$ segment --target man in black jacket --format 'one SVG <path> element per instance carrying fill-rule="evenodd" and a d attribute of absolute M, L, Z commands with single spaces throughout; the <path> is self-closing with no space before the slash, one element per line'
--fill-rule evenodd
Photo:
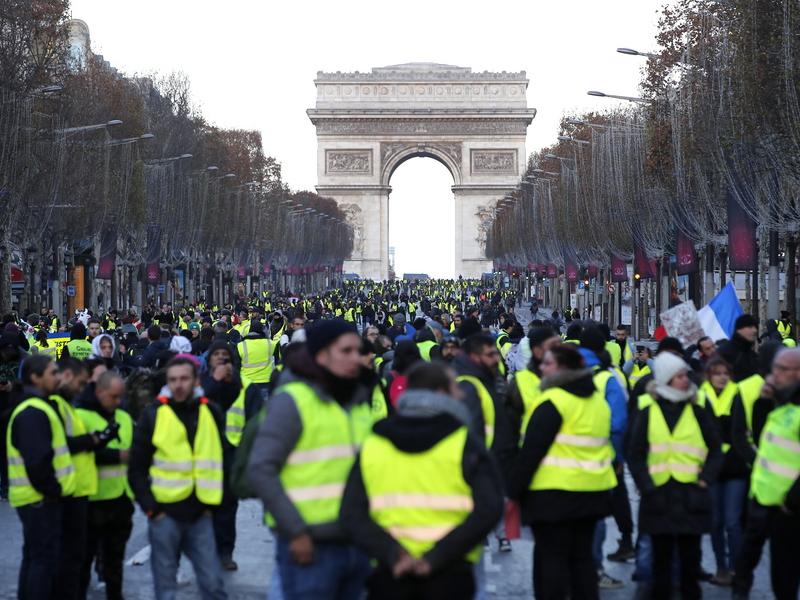
<path fill-rule="evenodd" d="M 745 314 L 738 317 L 735 322 L 734 333 L 731 339 L 721 344 L 718 348 L 718 352 L 733 368 L 733 380 L 737 383 L 758 372 L 758 358 L 754 348 L 758 335 L 758 319 L 751 314 Z"/>
<path fill-rule="evenodd" d="M 155 443 L 156 420 L 161 418 L 160 411 L 169 407 L 179 423 L 175 423 L 168 410 L 163 414 L 174 427 L 184 427 L 184 432 L 175 432 L 173 439 L 185 438 L 191 448 L 197 448 L 196 438 L 202 434 L 205 438 L 203 448 L 216 445 L 210 437 L 217 434 L 221 446 L 224 427 L 222 415 L 217 406 L 199 395 L 197 364 L 188 358 L 176 357 L 167 364 L 167 387 L 163 396 L 144 410 L 136 428 L 130 455 L 128 479 L 137 501 L 149 519 L 148 526 L 152 552 L 151 561 L 156 598 L 172 598 L 177 590 L 176 576 L 179 556 L 182 550 L 192 562 L 203 598 L 218 600 L 227 600 L 221 568 L 215 545 L 211 513 L 215 505 L 201 500 L 198 495 L 212 493 L 207 483 L 201 491 L 196 484 L 197 471 L 192 472 L 191 492 L 184 499 L 175 501 L 157 500 L 157 494 L 165 494 L 151 476 L 151 468 L 166 469 L 154 463 L 157 450 Z M 199 418 L 206 408 L 210 410 L 215 431 L 208 431 L 209 424 Z M 200 459 L 208 463 L 222 463 L 222 452 L 220 447 L 218 456 Z M 221 497 L 221 480 L 218 487 L 212 490 Z M 161 444 L 159 451 L 168 452 L 169 448 Z M 176 464 L 172 469 L 183 468 Z M 165 461 L 174 465 L 174 460 Z M 207 470 L 215 470 L 216 465 Z"/>
<path fill-rule="evenodd" d="M 470 508 L 461 522 L 437 540 L 420 556 L 418 551 L 416 556 L 396 538 L 403 534 L 388 531 L 377 523 L 371 511 L 371 505 L 359 458 L 354 465 L 342 498 L 341 521 L 355 543 L 380 563 L 369 581 L 370 598 L 391 599 L 436 599 L 441 598 L 472 599 L 475 589 L 472 566 L 467 558 L 478 546 L 502 515 L 503 504 L 499 475 L 481 440 L 471 435 L 467 435 L 460 460 L 463 479 L 471 490 Z M 377 423 L 372 436 L 389 442 L 395 451 L 411 457 L 431 452 L 452 435 L 466 428 L 470 413 L 452 396 L 457 392 L 452 371 L 442 364 L 417 364 L 408 374 L 408 391 L 400 398 L 396 414 Z M 415 492 L 412 497 L 424 496 L 430 488 L 432 478 L 428 477 Z M 399 488 L 414 488 L 414 481 L 397 481 Z M 442 472 L 440 477 L 450 479 L 452 473 Z M 444 469 L 447 464 L 437 463 Z"/>
<path fill-rule="evenodd" d="M 44 498 L 34 503 L 26 502 L 16 507 L 21 521 L 24 541 L 20 569 L 18 594 L 20 598 L 46 600 L 57 597 L 56 577 L 63 534 L 62 499 L 65 495 L 54 468 L 53 430 L 47 414 L 38 408 L 31 406 L 21 410 L 14 415 L 9 426 L 9 446 L 16 448 L 24 465 L 26 476 L 30 486 Z M 25 360 L 22 366 L 22 378 L 24 386 L 24 398 L 35 398 L 46 402 L 57 415 L 57 407 L 48 397 L 57 391 L 59 378 L 56 365 L 46 355 L 35 355 Z M 12 476 L 11 502 L 14 506 L 14 481 Z M 61 435 L 66 436 L 62 428 Z"/>

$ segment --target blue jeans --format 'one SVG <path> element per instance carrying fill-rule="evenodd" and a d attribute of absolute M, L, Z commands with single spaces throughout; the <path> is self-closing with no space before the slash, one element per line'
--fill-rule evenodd
<path fill-rule="evenodd" d="M 653 579 L 653 558 L 652 541 L 649 534 L 639 533 L 636 544 L 635 567 L 632 579 L 637 582 L 646 583 L 652 583 Z"/>
<path fill-rule="evenodd" d="M 220 561 L 216 549 L 212 518 L 210 515 L 204 515 L 192 522 L 179 521 L 165 515 L 149 521 L 148 531 L 151 548 L 151 562 L 156 600 L 175 600 L 177 592 L 177 577 L 179 554 L 184 553 L 192 563 L 201 597 L 205 600 L 227 600 Z"/>
<path fill-rule="evenodd" d="M 480 555 L 479 559 L 473 566 L 473 572 L 475 583 L 475 589 L 474 600 L 488 600 L 486 585 L 487 585 L 485 567 L 485 555 L 488 550 L 484 550 Z"/>
<path fill-rule="evenodd" d="M 606 523 L 604 517 L 597 522 L 595 529 L 592 548 L 592 554 L 596 569 L 599 571 L 603 570 L 603 547 L 606 535 Z"/>
<path fill-rule="evenodd" d="M 333 543 L 314 542 L 314 557 L 311 565 L 300 565 L 295 562 L 289 550 L 289 540 L 279 537 L 277 541 L 276 559 L 285 600 L 359 600 L 364 592 L 366 580 L 371 571 L 368 557 L 353 546 Z"/>
<path fill-rule="evenodd" d="M 747 494 L 748 483 L 746 479 L 732 479 L 718 482 L 711 486 L 712 508 L 712 523 L 711 540 L 718 570 L 732 570 L 734 566 L 741 549 L 743 534 L 742 518 Z"/>

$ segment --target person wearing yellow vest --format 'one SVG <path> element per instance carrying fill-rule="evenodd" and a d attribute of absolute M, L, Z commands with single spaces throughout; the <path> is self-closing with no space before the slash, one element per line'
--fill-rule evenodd
<path fill-rule="evenodd" d="M 35 340 L 31 345 L 31 352 L 33 353 L 47 356 L 54 360 L 57 358 L 57 350 L 56 346 L 48 341 L 48 334 L 46 330 L 42 329 L 37 331 L 34 338 Z"/>
<path fill-rule="evenodd" d="M 641 345 L 636 345 L 636 353 L 633 360 L 625 362 L 622 369 L 627 379 L 629 387 L 633 388 L 640 379 L 648 374 L 652 373 L 652 353 L 649 347 Z"/>
<path fill-rule="evenodd" d="M 176 578 L 180 553 L 184 553 L 192 563 L 202 598 L 218 600 L 227 599 L 220 561 L 215 543 L 211 511 L 223 501 L 223 418 L 219 409 L 205 398 L 199 385 L 197 362 L 189 357 L 175 356 L 166 365 L 166 384 L 154 403 L 144 409 L 135 429 L 128 470 L 128 481 L 138 503 L 148 518 L 148 531 L 151 548 L 151 564 L 155 595 L 158 600 L 174 598 L 177 591 Z"/>
<path fill-rule="evenodd" d="M 751 469 L 755 463 L 762 433 L 770 414 L 779 400 L 787 396 L 795 385 L 800 383 L 800 350 L 786 348 L 778 341 L 764 343 L 759 350 L 759 374 L 738 382 L 739 392 L 735 398 L 732 413 L 732 445 L 740 454 Z M 747 518 L 741 549 L 736 561 L 732 587 L 734 593 L 746 599 L 753 585 L 753 574 L 760 561 L 764 544 L 769 536 L 770 518 L 769 508 L 762 505 L 755 499 L 751 497 L 747 510 Z"/>
<path fill-rule="evenodd" d="M 536 327 L 530 330 L 527 337 L 531 355 L 527 368 L 515 372 L 514 377 L 509 384 L 508 392 L 509 406 L 515 418 L 515 430 L 519 431 L 519 445 L 521 446 L 531 417 L 536 407 L 538 407 L 540 395 L 540 381 L 541 373 L 539 368 L 545 353 L 560 342 L 560 338 L 551 327 Z"/>
<path fill-rule="evenodd" d="M 781 319 L 775 321 L 777 330 L 782 340 L 793 340 L 794 336 L 790 311 L 781 310 Z"/>
<path fill-rule="evenodd" d="M 64 426 L 75 472 L 75 488 L 71 497 L 64 499 L 63 513 L 65 538 L 62 542 L 59 572 L 59 587 L 64 590 L 64 597 L 77 597 L 81 588 L 81 575 L 87 548 L 89 497 L 97 493 L 98 477 L 94 451 L 105 447 L 117 433 L 116 425 L 111 424 L 99 432 L 90 432 L 79 417 L 74 405 L 77 399 L 83 395 L 91 376 L 87 366 L 91 361 L 84 363 L 72 358 L 66 358 L 60 362 L 60 378 L 58 391 L 49 398 L 54 402 Z M 105 365 L 96 365 L 95 369 L 105 371 Z"/>
<path fill-rule="evenodd" d="M 230 344 L 218 339 L 209 346 L 207 356 L 208 368 L 200 380 L 205 396 L 225 414 L 224 470 L 226 474 L 222 502 L 214 512 L 214 529 L 216 545 L 223 568 L 231 571 L 239 569 L 233 558 L 236 538 L 236 516 L 238 508 L 238 499 L 230 488 L 228 476 L 247 421 L 258 413 L 263 404 L 263 398 L 260 390 L 240 374 L 233 364 Z"/>
<path fill-rule="evenodd" d="M 237 345 L 237 349 L 241 363 L 241 374 L 259 388 L 265 396 L 274 368 L 273 341 L 265 336 L 263 324 L 255 322 L 251 326 L 250 333 L 241 341 Z"/>
<path fill-rule="evenodd" d="M 371 389 L 358 382 L 362 367 L 361 340 L 354 325 L 341 319 L 321 320 L 307 330 L 306 348 L 292 353 L 281 378 L 281 385 L 270 397 L 267 407 L 267 417 L 260 426 L 250 454 L 249 477 L 252 490 L 260 497 L 269 516 L 267 521 L 277 537 L 276 562 L 284 598 L 292 600 L 310 597 L 308 590 L 313 590 L 316 597 L 347 600 L 360 598 L 370 569 L 368 558 L 349 543 L 338 518 L 344 486 L 361 444 L 369 433 L 373 422 L 370 405 Z"/>
<path fill-rule="evenodd" d="M 629 325 L 619 324 L 615 331 L 615 340 L 620 350 L 620 361 L 618 366 L 621 367 L 628 361 L 633 359 L 634 353 L 632 343 L 629 339 Z"/>
<path fill-rule="evenodd" d="M 522 522 L 531 526 L 534 536 L 534 593 L 537 598 L 598 598 L 598 576 L 592 551 L 597 523 L 611 513 L 612 491 L 618 482 L 613 467 L 614 452 L 611 442 L 611 410 L 603 394 L 596 388 L 592 370 L 587 368 L 583 357 L 574 345 L 560 343 L 545 352 L 540 367 L 542 376 L 540 401 L 531 417 L 520 452 L 512 472 L 510 488 L 512 497 L 521 501 Z"/>
<path fill-rule="evenodd" d="M 419 350 L 420 357 L 427 362 L 431 362 L 431 360 L 439 360 L 441 357 L 441 351 L 439 345 L 436 341 L 436 337 L 434 333 L 429 327 L 425 326 L 414 334 L 414 340 Z"/>
<path fill-rule="evenodd" d="M 464 397 L 464 401 L 471 415 L 470 429 L 478 438 L 482 439 L 499 466 L 503 479 L 505 489 L 512 464 L 517 452 L 518 442 L 518 434 L 514 429 L 513 422 L 506 409 L 505 394 L 498 391 L 500 352 L 491 336 L 484 334 L 474 334 L 466 339 L 462 347 L 462 354 L 455 358 L 453 365 L 458 375 L 457 380 Z M 500 522 L 495 533 L 501 551 L 506 552 L 511 550 L 504 523 Z"/>
<path fill-rule="evenodd" d="M 778 395 L 776 408 L 770 412 L 760 438 L 758 453 L 753 469 L 751 484 L 751 496 L 754 503 L 766 508 L 768 515 L 768 534 L 770 542 L 771 577 L 773 596 L 779 600 L 797 598 L 800 591 L 800 574 L 798 570 L 797 556 L 800 549 L 800 395 L 798 385 Z"/>
<path fill-rule="evenodd" d="M 720 357 L 713 357 L 705 364 L 706 380 L 700 387 L 698 393 L 705 397 L 706 407 L 711 413 L 716 421 L 722 442 L 724 461 L 716 483 L 711 486 L 712 504 L 712 524 L 711 539 L 717 565 L 717 571 L 711 582 L 717 585 L 730 586 L 732 582 L 734 563 L 740 553 L 743 531 L 743 520 L 750 470 L 736 449 L 732 447 L 732 432 L 731 413 L 734 399 L 738 393 L 738 385 L 732 381 L 731 366 Z"/>
<path fill-rule="evenodd" d="M 70 330 L 70 340 L 62 349 L 60 359 L 64 359 L 70 357 L 80 361 L 89 358 L 92 352 L 92 344 L 86 340 L 86 328 L 81 322 L 77 322 Z"/>
<path fill-rule="evenodd" d="M 639 516 L 639 533 L 651 536 L 653 552 L 653 598 L 670 598 L 674 571 L 672 562 L 677 549 L 680 564 L 680 598 L 701 598 L 699 575 L 701 555 L 700 536 L 711 531 L 711 507 L 710 486 L 714 484 L 723 460 L 720 438 L 710 413 L 696 404 L 697 387 L 688 377 L 690 368 L 679 356 L 663 351 L 654 358 L 654 379 L 648 390 L 655 402 L 638 413 L 631 432 L 627 458 L 630 470 L 641 496 Z"/>
<path fill-rule="evenodd" d="M 22 524 L 23 546 L 20 566 L 18 594 L 19 598 L 54 599 L 59 597 L 57 589 L 61 544 L 64 538 L 63 501 L 73 493 L 75 488 L 75 470 L 67 444 L 66 434 L 55 404 L 48 397 L 57 391 L 59 379 L 58 370 L 54 362 L 47 356 L 30 356 L 22 363 L 21 372 L 24 394 L 24 399 L 11 413 L 6 435 L 9 484 L 9 502 L 16 510 Z"/>
<path fill-rule="evenodd" d="M 396 414 L 376 424 L 373 432 L 366 440 L 349 476 L 341 507 L 341 522 L 353 541 L 378 563 L 369 583 L 369 598 L 451 598 L 455 600 L 471 600 L 475 594 L 473 566 L 478 560 L 482 541 L 501 517 L 503 508 L 500 477 L 483 443 L 468 432 L 469 412 L 454 396 L 457 391 L 453 371 L 440 363 L 418 363 L 409 372 L 409 389 L 399 400 Z"/>
<path fill-rule="evenodd" d="M 134 510 L 127 481 L 127 465 L 133 433 L 133 421 L 129 414 L 119 408 L 125 392 L 124 380 L 115 372 L 107 371 L 99 376 L 91 394 L 78 405 L 77 415 L 90 433 L 101 433 L 111 424 L 118 425 L 117 433 L 105 448 L 94 450 L 98 476 L 97 492 L 89 497 L 87 552 L 82 569 L 81 580 L 81 597 L 85 597 L 90 582 L 92 564 L 97 556 L 103 557 L 100 561 L 102 579 L 106 587 L 106 597 L 110 600 L 122 599 L 123 563 L 126 545 L 132 529 L 132 517 Z"/>

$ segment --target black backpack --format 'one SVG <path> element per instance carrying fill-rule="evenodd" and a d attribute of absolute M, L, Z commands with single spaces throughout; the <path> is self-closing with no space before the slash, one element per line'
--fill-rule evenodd
<path fill-rule="evenodd" d="M 236 496 L 241 499 L 253 498 L 257 497 L 250 487 L 248 480 L 248 467 L 251 451 L 260 426 L 266 417 L 266 407 L 262 406 L 256 415 L 247 421 L 241 437 L 240 443 L 236 450 L 234 460 L 231 469 L 229 481 L 231 489 Z"/>

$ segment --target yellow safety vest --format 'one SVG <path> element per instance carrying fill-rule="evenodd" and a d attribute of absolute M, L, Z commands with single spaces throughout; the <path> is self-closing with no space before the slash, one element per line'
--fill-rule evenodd
<path fill-rule="evenodd" d="M 641 368 L 637 363 L 634 362 L 631 374 L 628 379 L 630 387 L 632 387 L 643 377 L 648 374 L 652 373 L 650 366 L 646 364 Z"/>
<path fill-rule="evenodd" d="M 310 385 L 296 380 L 283 386 L 276 393 L 287 392 L 294 401 L 302 423 L 302 432 L 298 441 L 281 469 L 280 478 L 284 489 L 305 522 L 310 525 L 337 522 L 344 487 L 356 456 L 363 441 L 369 433 L 373 423 L 370 406 L 364 403 L 356 405 L 348 413 L 335 401 L 321 399 Z M 274 525 L 272 517 L 268 515 L 267 524 Z"/>
<path fill-rule="evenodd" d="M 157 409 L 152 441 L 155 451 L 150 469 L 151 490 L 157 502 L 164 504 L 180 502 L 195 492 L 199 501 L 207 505 L 219 505 L 222 499 L 223 479 L 223 459 L 220 433 L 206 398 L 200 399 L 197 429 L 193 442 L 189 442 L 186 428 L 175 413 L 165 397 L 160 397 Z"/>
<path fill-rule="evenodd" d="M 386 531 L 414 558 L 421 558 L 449 533 L 465 521 L 473 509 L 472 489 L 463 478 L 463 455 L 468 433 L 467 427 L 462 426 L 428 450 L 417 453 L 409 453 L 398 450 L 391 441 L 374 433 L 365 440 L 360 457 L 360 469 L 366 493 L 369 499 L 369 511 L 371 519 Z M 481 553 L 479 547 L 469 552 L 464 559 L 476 563 Z"/>
<path fill-rule="evenodd" d="M 432 349 L 437 346 L 436 342 L 432 341 L 423 341 L 416 344 L 419 350 L 420 355 L 423 360 L 430 363 L 431 359 L 430 355 Z"/>
<path fill-rule="evenodd" d="M 97 465 L 98 484 L 96 493 L 89 497 L 89 501 L 99 501 L 120 498 L 124 493 L 130 498 L 134 497 L 129 487 L 127 479 L 127 464 L 121 463 L 116 465 Z M 117 409 L 114 413 L 114 421 L 120 425 L 117 437 L 110 441 L 106 448 L 120 450 L 129 450 L 132 444 L 133 428 L 133 420 L 127 412 Z M 89 432 L 101 432 L 109 425 L 105 418 L 95 411 L 77 408 L 76 413 Z"/>
<path fill-rule="evenodd" d="M 730 416 L 734 398 L 738 391 L 738 385 L 730 380 L 719 396 L 710 383 L 707 381 L 701 385 L 698 395 L 702 394 L 710 403 L 715 415 L 718 419 Z M 723 452 L 727 452 L 730 448 L 730 444 L 723 442 L 722 447 Z"/>
<path fill-rule="evenodd" d="M 708 448 L 690 402 L 686 402 L 681 415 L 674 429 L 670 432 L 660 407 L 656 401 L 649 406 L 648 431 L 648 467 L 651 478 L 656 486 L 665 485 L 671 478 L 682 483 L 696 483 L 708 453 Z"/>
<path fill-rule="evenodd" d="M 751 483 L 751 494 L 762 506 L 779 506 L 784 503 L 786 495 L 800 475 L 800 406 L 793 404 L 786 404 L 771 411 L 761 436 L 758 453 L 753 469 Z"/>
<path fill-rule="evenodd" d="M 520 434 L 520 446 L 522 445 L 527 429 L 529 423 L 534 411 L 540 404 L 540 386 L 541 380 L 536 374 L 528 369 L 524 369 L 515 373 L 516 384 L 522 400 L 524 409 Z"/>
<path fill-rule="evenodd" d="M 52 359 L 56 359 L 57 349 L 55 345 L 43 346 L 38 342 L 34 342 L 31 346 L 37 354 L 42 354 L 48 356 Z"/>
<path fill-rule="evenodd" d="M 39 398 L 31 397 L 19 404 L 11 415 L 6 434 L 9 487 L 9 502 L 14 508 L 42 501 L 44 497 L 31 483 L 28 477 L 23 458 L 18 449 L 12 444 L 12 432 L 14 420 L 19 413 L 30 407 L 43 411 L 48 419 L 51 432 L 51 444 L 53 452 L 52 466 L 57 480 L 61 487 L 61 495 L 65 497 L 72 495 L 75 489 L 75 469 L 67 446 L 66 437 L 63 425 L 56 411 L 46 402 Z"/>
<path fill-rule="evenodd" d="M 781 338 L 785 340 L 791 336 L 792 328 L 791 324 L 786 324 L 781 320 L 776 320 L 776 324 L 778 333 L 780 334 Z"/>
<path fill-rule="evenodd" d="M 98 484 L 98 474 L 93 451 L 85 451 L 72 454 L 72 460 L 75 470 L 75 488 L 72 496 L 78 497 L 91 496 L 97 492 Z M 61 419 L 64 425 L 64 430 L 67 438 L 76 437 L 87 434 L 88 430 L 76 411 L 69 402 L 59 395 L 51 395 L 50 399 L 56 406 Z"/>
<path fill-rule="evenodd" d="M 612 365 L 618 367 L 620 364 L 622 356 L 622 353 L 620 348 L 616 341 L 610 340 L 611 341 L 606 341 L 605 346 L 606 351 L 610 354 L 611 360 Z"/>
<path fill-rule="evenodd" d="M 466 382 L 470 384 L 475 388 L 479 398 L 484 421 L 486 447 L 491 449 L 494 439 L 495 424 L 496 418 L 494 404 L 492 396 L 478 377 L 467 375 L 462 375 L 457 377 L 457 382 Z"/>
<path fill-rule="evenodd" d="M 232 446 L 237 447 L 239 446 L 246 422 L 245 401 L 247 391 L 252 382 L 246 378 L 241 376 L 242 386 L 236 399 L 226 412 L 225 429 L 226 438 Z"/>
<path fill-rule="evenodd" d="M 80 361 L 87 359 L 93 351 L 91 343 L 85 340 L 79 339 L 75 339 L 69 341 L 66 345 L 70 357 Z"/>
<path fill-rule="evenodd" d="M 739 382 L 738 383 L 739 393 L 745 413 L 747 429 L 752 437 L 752 424 L 753 410 L 754 406 L 760 395 L 760 393 L 765 381 L 763 377 L 759 374 L 755 374 Z"/>
<path fill-rule="evenodd" d="M 241 341 L 237 346 L 238 352 L 242 360 L 241 369 L 242 376 L 247 378 L 253 383 L 268 383 L 271 377 L 273 368 L 273 360 L 272 356 L 273 348 L 272 343 L 269 339 L 263 338 L 247 339 Z"/>
<path fill-rule="evenodd" d="M 549 400 L 563 418 L 560 430 L 529 484 L 529 490 L 561 490 L 577 492 L 603 491 L 612 489 L 618 484 L 612 465 L 614 453 L 610 440 L 611 412 L 603 392 L 598 390 L 589 398 L 581 398 L 560 388 L 551 388 L 543 392 L 539 403 Z"/>
<path fill-rule="evenodd" d="M 388 409 L 383 391 L 380 384 L 374 386 L 371 398 L 371 410 L 373 421 L 377 422 L 377 421 L 388 417 Z"/>

